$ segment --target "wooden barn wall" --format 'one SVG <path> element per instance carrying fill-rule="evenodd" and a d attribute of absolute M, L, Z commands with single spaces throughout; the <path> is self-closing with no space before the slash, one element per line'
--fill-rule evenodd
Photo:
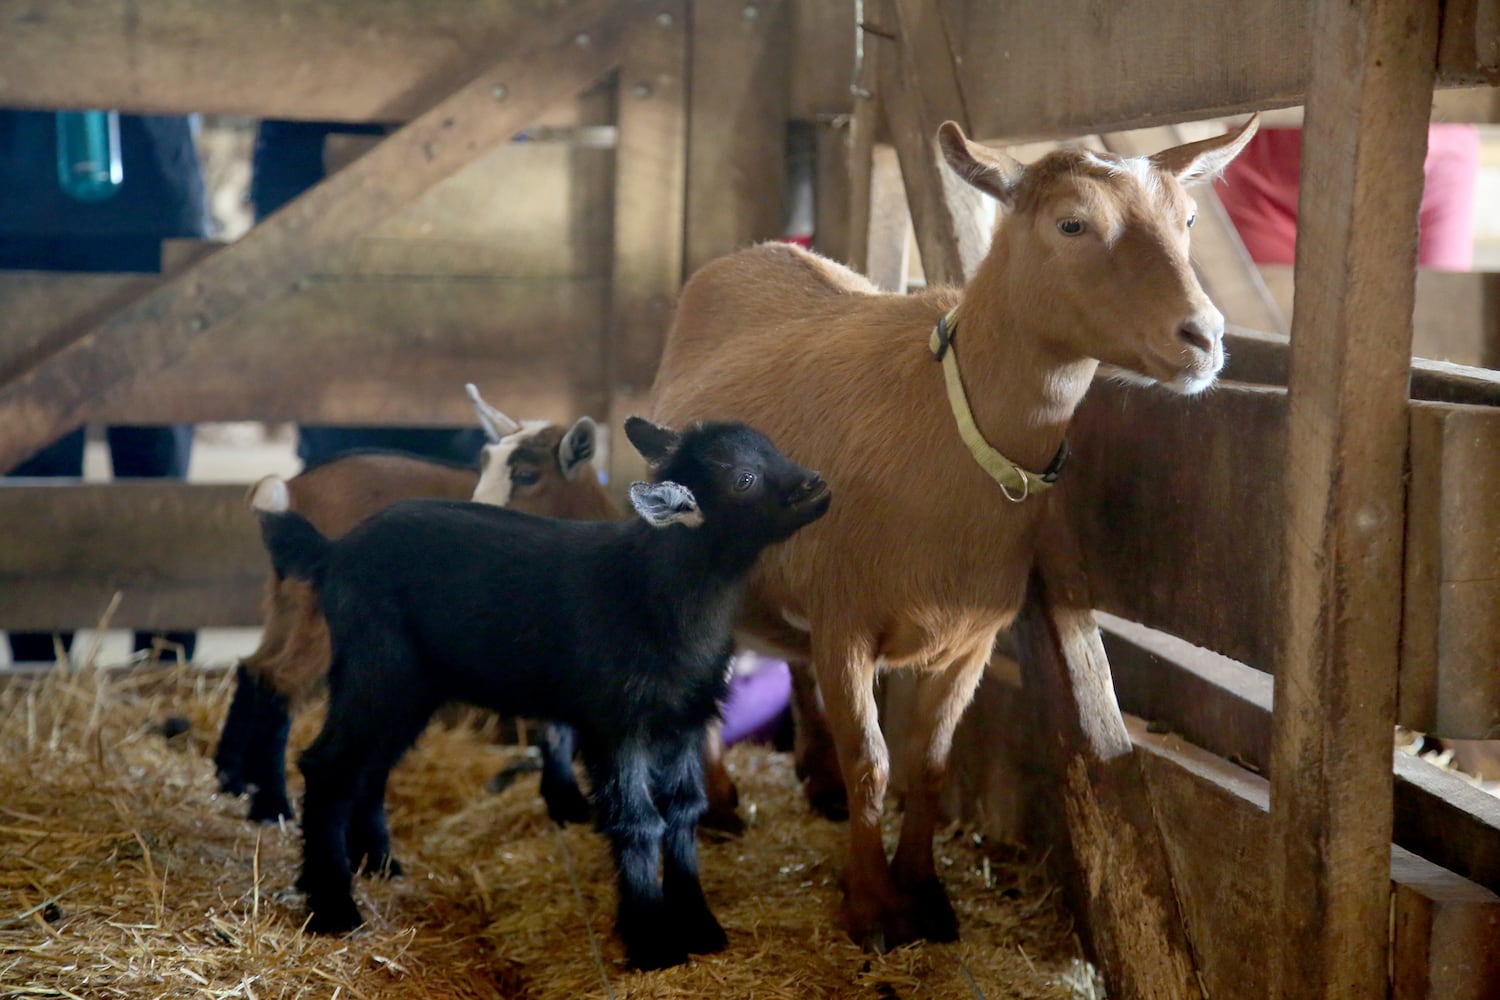
<path fill-rule="evenodd" d="M 10 4 L 0 9 L 0 104 L 36 107 L 100 107 L 159 113 L 202 112 L 313 119 L 400 122 L 477 71 L 510 38 L 545 21 L 551 5 L 535 0 L 474 4 L 458 0 L 400 0 L 358 8 L 359 26 L 351 41 L 351 8 L 306 0 L 186 0 L 170 4 L 140 4 L 125 0 L 80 0 L 66 4 Z M 980 135 L 1009 136 L 1072 134 L 1300 103 L 1309 75 L 1307 5 L 1298 0 L 1249 0 L 1207 8 L 1190 0 L 1061 0 L 1045 4 L 947 0 L 942 3 Z M 847 113 L 853 60 L 853 0 L 794 0 L 790 85 L 794 117 Z M 1496 0 L 1449 0 L 1439 76 L 1446 82 L 1500 81 L 1500 58 L 1495 47 Z M 757 4 L 732 3 L 736 13 Z"/>

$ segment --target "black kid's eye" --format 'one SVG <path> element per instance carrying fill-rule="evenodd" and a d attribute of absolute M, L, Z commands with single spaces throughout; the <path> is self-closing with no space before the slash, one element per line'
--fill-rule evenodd
<path fill-rule="evenodd" d="M 743 492 L 749 489 L 755 482 L 755 478 L 754 474 L 747 471 L 742 471 L 737 476 L 734 483 L 734 489 L 739 492 Z"/>
<path fill-rule="evenodd" d="M 1065 236 L 1077 236 L 1084 232 L 1085 225 L 1082 220 L 1075 218 L 1066 218 L 1058 221 L 1057 226 L 1058 230 Z"/>

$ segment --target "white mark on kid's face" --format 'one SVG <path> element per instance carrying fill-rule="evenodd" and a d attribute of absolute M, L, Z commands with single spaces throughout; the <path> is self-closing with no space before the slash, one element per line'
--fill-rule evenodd
<path fill-rule="evenodd" d="M 473 501 L 503 507 L 509 504 L 512 493 L 512 484 L 510 458 L 519 447 L 549 424 L 545 421 L 524 421 L 521 430 L 502 438 L 498 443 L 486 446 L 481 453 L 481 474 L 472 497 Z"/>

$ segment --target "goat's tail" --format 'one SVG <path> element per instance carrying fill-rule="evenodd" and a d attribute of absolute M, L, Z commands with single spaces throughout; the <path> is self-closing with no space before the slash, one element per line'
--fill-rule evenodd
<path fill-rule="evenodd" d="M 271 557 L 274 570 L 278 579 L 293 577 L 307 580 L 321 588 L 332 544 L 302 515 L 293 511 L 283 513 L 259 511 L 263 541 Z"/>

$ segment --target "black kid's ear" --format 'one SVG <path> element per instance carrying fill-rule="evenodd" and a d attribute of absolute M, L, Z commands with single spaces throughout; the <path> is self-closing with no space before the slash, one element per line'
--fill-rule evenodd
<path fill-rule="evenodd" d="M 564 436 L 558 447 L 558 461 L 564 477 L 570 479 L 574 478 L 581 466 L 594 457 L 597 431 L 595 422 L 590 418 L 586 416 L 580 418 Z"/>
<path fill-rule="evenodd" d="M 686 487 L 674 482 L 667 481 L 658 483 L 635 482 L 629 488 L 629 497 L 633 507 L 647 523 L 656 528 L 662 528 L 672 524 L 682 524 L 689 527 L 695 527 L 703 523 L 703 515 L 692 492 Z"/>
<path fill-rule="evenodd" d="M 624 427 L 627 437 L 644 459 L 651 465 L 660 465 L 670 458 L 681 442 L 681 435 L 676 431 L 657 425 L 637 416 L 627 417 Z"/>

